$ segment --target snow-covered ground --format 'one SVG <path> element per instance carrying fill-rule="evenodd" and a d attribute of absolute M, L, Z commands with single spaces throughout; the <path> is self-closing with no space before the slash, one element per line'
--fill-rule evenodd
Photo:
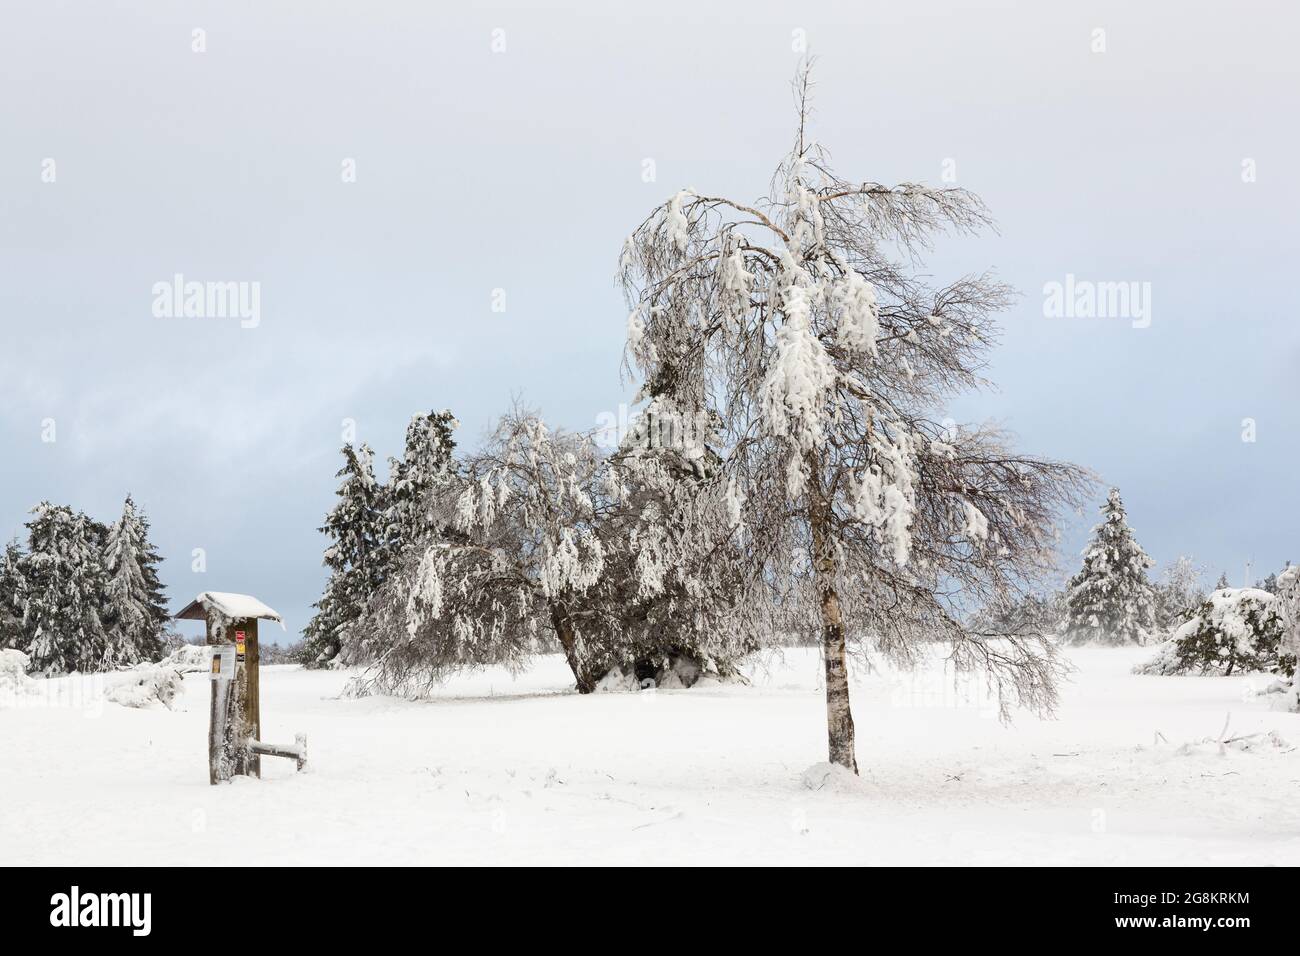
<path fill-rule="evenodd" d="M 190 674 L 181 711 L 128 709 L 67 678 L 0 709 L 0 864 L 441 864 L 445 863 L 1300 864 L 1300 717 L 1275 711 L 1248 692 L 1265 678 L 1140 677 L 1128 670 L 1152 651 L 1099 649 L 1071 652 L 1076 669 L 1055 721 L 1019 714 L 1010 728 L 936 672 L 921 675 L 857 674 L 853 690 L 862 784 L 809 789 L 804 771 L 824 757 L 824 710 L 816 652 L 794 650 L 756 670 L 753 685 L 581 697 L 569 691 L 563 661 L 547 657 L 525 676 L 490 671 L 456 680 L 428 702 L 338 698 L 347 675 L 270 666 L 262 672 L 263 737 L 276 743 L 307 733 L 312 767 L 299 775 L 289 760 L 263 758 L 264 778 L 209 787 L 206 767 L 207 679 Z M 1246 750 L 1216 744 L 1230 713 L 1227 737 L 1274 731 Z"/>

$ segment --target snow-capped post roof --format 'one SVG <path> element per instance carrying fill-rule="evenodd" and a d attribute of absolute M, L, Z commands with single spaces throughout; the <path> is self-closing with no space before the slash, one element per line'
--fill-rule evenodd
<path fill-rule="evenodd" d="M 206 620 L 209 613 L 214 611 L 228 620 L 254 619 L 265 619 L 278 622 L 284 630 L 283 620 L 280 614 L 258 599 L 249 595 L 225 592 L 214 592 L 208 591 L 200 594 L 188 605 L 175 615 L 175 619 L 194 620 Z"/>

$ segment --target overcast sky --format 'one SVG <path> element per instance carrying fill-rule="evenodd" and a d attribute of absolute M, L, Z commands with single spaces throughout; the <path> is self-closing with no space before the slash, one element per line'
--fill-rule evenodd
<path fill-rule="evenodd" d="M 1160 564 L 1187 553 L 1239 583 L 1252 560 L 1258 576 L 1300 555 L 1295 488 L 1300 455 L 1300 332 L 1293 314 L 1299 201 L 1295 11 L 1275 4 L 1099 3 L 799 3 L 478 4 L 469 13 L 441 3 L 10 2 L 0 32 L 0 534 L 21 536 L 28 509 L 47 498 L 112 520 L 129 491 L 151 517 L 174 610 L 204 589 L 253 592 L 301 629 L 324 582 L 318 526 L 332 501 L 344 418 L 384 457 L 397 453 L 413 412 L 449 406 L 463 421 L 459 441 L 472 446 L 516 393 L 560 426 L 588 429 L 630 396 L 618 370 L 627 314 L 612 281 L 621 241 L 654 205 L 686 185 L 747 200 L 760 197 L 793 134 L 790 86 L 801 36 L 818 56 L 815 134 L 846 178 L 943 184 L 945 170 L 986 199 L 1001 235 L 943 245 L 925 265 L 939 279 L 989 267 L 1022 290 L 989 373 L 999 389 L 953 406 L 956 418 L 1001 420 L 1028 450 L 1084 463 L 1121 488 L 1140 541 Z M 1076 279 L 1151 283 L 1149 328 L 1125 319 L 1045 317 L 1043 286 Z M 155 317 L 153 286 L 180 273 L 188 280 L 260 283 L 260 320 Z M 1089 512 L 1065 540 L 1069 568 L 1095 515 Z M 206 549 L 206 573 L 191 571 L 193 549 Z M 1242 441 L 1245 418 L 1255 420 L 1256 441 Z"/>

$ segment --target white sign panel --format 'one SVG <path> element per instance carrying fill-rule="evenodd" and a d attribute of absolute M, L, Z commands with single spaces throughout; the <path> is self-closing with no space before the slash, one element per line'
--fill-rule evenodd
<path fill-rule="evenodd" d="M 212 648 L 211 671 L 210 676 L 212 680 L 230 680 L 234 675 L 236 662 L 235 649 L 234 645 L 220 645 Z"/>

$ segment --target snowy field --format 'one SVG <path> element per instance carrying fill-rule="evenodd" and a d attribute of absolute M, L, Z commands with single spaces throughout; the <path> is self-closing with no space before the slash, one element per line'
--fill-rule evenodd
<path fill-rule="evenodd" d="M 270 666 L 262 670 L 263 737 L 277 743 L 307 733 L 312 766 L 299 775 L 288 760 L 263 758 L 264 779 L 209 787 L 206 767 L 207 679 L 190 675 L 181 711 L 127 709 L 61 679 L 30 700 L 0 710 L 0 864 L 671 864 L 675 863 L 898 864 L 1300 864 L 1300 719 L 1249 695 L 1265 678 L 1138 677 L 1128 671 L 1151 650 L 1080 650 L 1056 721 L 1020 714 L 1009 728 L 938 672 L 917 675 L 857 674 L 853 688 L 862 784 L 848 787 L 805 771 L 825 756 L 824 710 L 816 652 L 794 650 L 754 671 L 753 685 L 582 697 L 567 691 L 568 674 L 559 658 L 547 658 L 520 679 L 492 671 L 453 681 L 430 702 L 338 698 L 347 675 Z M 1215 740 L 1273 732 L 1222 748 Z"/>

